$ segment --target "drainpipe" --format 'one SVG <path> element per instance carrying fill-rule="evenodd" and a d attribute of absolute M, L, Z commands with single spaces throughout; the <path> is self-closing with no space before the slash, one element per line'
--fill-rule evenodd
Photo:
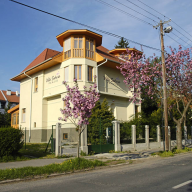
<path fill-rule="evenodd" d="M 99 92 L 98 85 L 98 67 L 106 63 L 108 60 L 106 59 L 105 61 L 97 66 L 97 92 Z"/>
<path fill-rule="evenodd" d="M 33 80 L 32 77 L 31 77 L 24 72 L 24 76 L 25 75 L 31 79 L 31 92 L 30 105 L 30 120 L 29 133 L 29 141 L 30 143 L 31 135 L 31 124 L 32 110 L 32 84 Z"/>

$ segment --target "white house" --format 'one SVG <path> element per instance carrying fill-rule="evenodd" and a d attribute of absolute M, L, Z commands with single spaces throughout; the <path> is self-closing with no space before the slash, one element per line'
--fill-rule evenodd
<path fill-rule="evenodd" d="M 11 79 L 13 81 L 20 81 L 20 88 L 19 125 L 27 129 L 27 140 L 31 142 L 47 142 L 51 136 L 52 126 L 58 122 L 58 117 L 61 117 L 60 108 L 64 107 L 63 97 L 66 93 L 66 88 L 62 83 L 64 80 L 68 82 L 69 86 L 73 86 L 73 79 L 77 78 L 80 89 L 83 90 L 84 85 L 88 87 L 93 84 L 93 76 L 96 75 L 97 77 L 98 90 L 100 94 L 100 100 L 107 98 L 109 104 L 117 120 L 128 120 L 136 111 L 140 111 L 140 104 L 134 104 L 129 101 L 129 99 L 132 94 L 123 82 L 124 78 L 116 67 L 120 65 L 121 61 L 117 58 L 126 49 L 114 49 L 110 51 L 101 45 L 102 43 L 102 36 L 86 29 L 79 30 L 67 30 L 56 37 L 59 43 L 63 48 L 62 52 L 54 51 L 56 50 L 46 49 L 20 73 Z M 73 142 L 77 140 L 77 135 L 75 127 L 69 122 L 62 122 L 62 138 L 63 140 L 67 139 Z M 136 51 L 134 48 L 130 50 Z"/>

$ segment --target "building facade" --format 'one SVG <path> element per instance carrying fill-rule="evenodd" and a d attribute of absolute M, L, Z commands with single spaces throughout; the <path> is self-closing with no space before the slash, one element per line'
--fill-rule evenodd
<path fill-rule="evenodd" d="M 3 113 L 4 115 L 5 109 L 6 107 L 7 109 L 9 102 L 10 104 L 10 106 L 8 107 L 12 108 L 18 104 L 19 104 L 19 102 L 20 96 L 18 91 L 14 92 L 10 90 L 4 91 L 6 90 L 0 90 L 0 113 Z"/>
<path fill-rule="evenodd" d="M 125 49 L 113 50 L 110 51 L 102 46 L 102 36 L 89 30 L 68 30 L 56 37 L 59 43 L 63 48 L 62 52 L 55 51 L 50 49 L 46 49 L 29 65 L 18 75 L 12 78 L 11 80 L 20 82 L 20 88 L 19 125 L 27 130 L 27 140 L 31 142 L 47 142 L 51 136 L 52 128 L 58 122 L 58 118 L 62 116 L 59 108 L 64 108 L 65 104 L 62 100 L 66 93 L 66 88 L 62 83 L 65 79 L 70 87 L 74 85 L 73 80 L 75 78 L 77 79 L 80 90 L 83 90 L 83 86 L 89 86 L 94 84 L 94 80 L 93 76 L 96 75 L 97 77 L 98 90 L 100 94 L 100 102 L 106 97 L 116 119 L 123 121 L 128 120 L 136 111 L 140 111 L 140 105 L 129 102 L 129 99 L 132 94 L 123 82 L 124 78 L 116 66 L 120 66 L 121 61 L 117 56 L 126 51 Z M 66 141 L 75 142 L 77 141 L 77 134 L 75 126 L 69 122 L 62 122 L 62 140 Z"/>

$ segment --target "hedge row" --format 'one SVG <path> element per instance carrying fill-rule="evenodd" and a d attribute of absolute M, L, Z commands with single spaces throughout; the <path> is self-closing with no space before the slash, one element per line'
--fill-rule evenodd
<path fill-rule="evenodd" d="M 17 155 L 18 151 L 21 149 L 23 145 L 23 141 L 20 140 L 22 140 L 23 132 L 21 130 L 12 128 L 1 128 L 0 131 L 0 157 L 7 156 L 13 156 Z"/>

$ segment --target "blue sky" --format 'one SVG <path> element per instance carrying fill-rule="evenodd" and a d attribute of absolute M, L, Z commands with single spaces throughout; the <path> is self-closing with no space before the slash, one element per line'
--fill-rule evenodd
<path fill-rule="evenodd" d="M 13 82 L 9 79 L 17 75 L 28 65 L 46 48 L 50 48 L 55 50 L 62 51 L 62 49 L 56 39 L 57 35 L 69 29 L 79 29 L 86 28 L 69 22 L 28 8 L 9 1 L 10 0 L 0 0 L 0 51 L 1 55 L 0 82 L 1 82 L 0 89 L 5 90 L 10 89 L 14 91 L 19 90 L 19 82 Z M 122 13 L 117 11 L 94 0 L 25 0 L 18 0 L 18 1 L 58 15 L 73 20 L 125 37 L 134 41 L 153 47 L 160 49 L 159 30 L 153 29 L 153 27 Z M 192 0 L 140 0 L 171 19 L 192 35 L 192 25 L 191 21 L 192 15 Z M 187 47 L 191 44 L 192 37 L 179 28 L 174 23 L 170 22 L 173 28 L 173 32 L 188 43 L 184 42 L 171 33 L 169 35 L 181 44 Z M 156 23 L 143 16 L 112 0 L 104 0 L 108 3 L 156 26 Z M 118 39 L 104 34 L 100 33 L 103 37 L 102 45 L 110 50 L 114 49 L 114 45 L 117 44 Z M 160 21 L 158 19 L 141 9 L 135 6 L 126 0 L 117 0 L 129 7 L 157 21 Z M 163 19 L 163 16 L 145 6 L 137 0 L 129 0 L 142 8 Z M 165 37 L 165 47 L 170 46 L 177 48 L 179 44 L 166 36 Z M 144 52 L 148 57 L 156 51 L 143 47 Z M 135 47 L 140 49 L 140 46 L 130 42 L 130 47 Z M 178 30 L 186 36 L 186 38 L 176 31 L 174 29 Z M 155 53 L 160 56 L 160 52 Z"/>

